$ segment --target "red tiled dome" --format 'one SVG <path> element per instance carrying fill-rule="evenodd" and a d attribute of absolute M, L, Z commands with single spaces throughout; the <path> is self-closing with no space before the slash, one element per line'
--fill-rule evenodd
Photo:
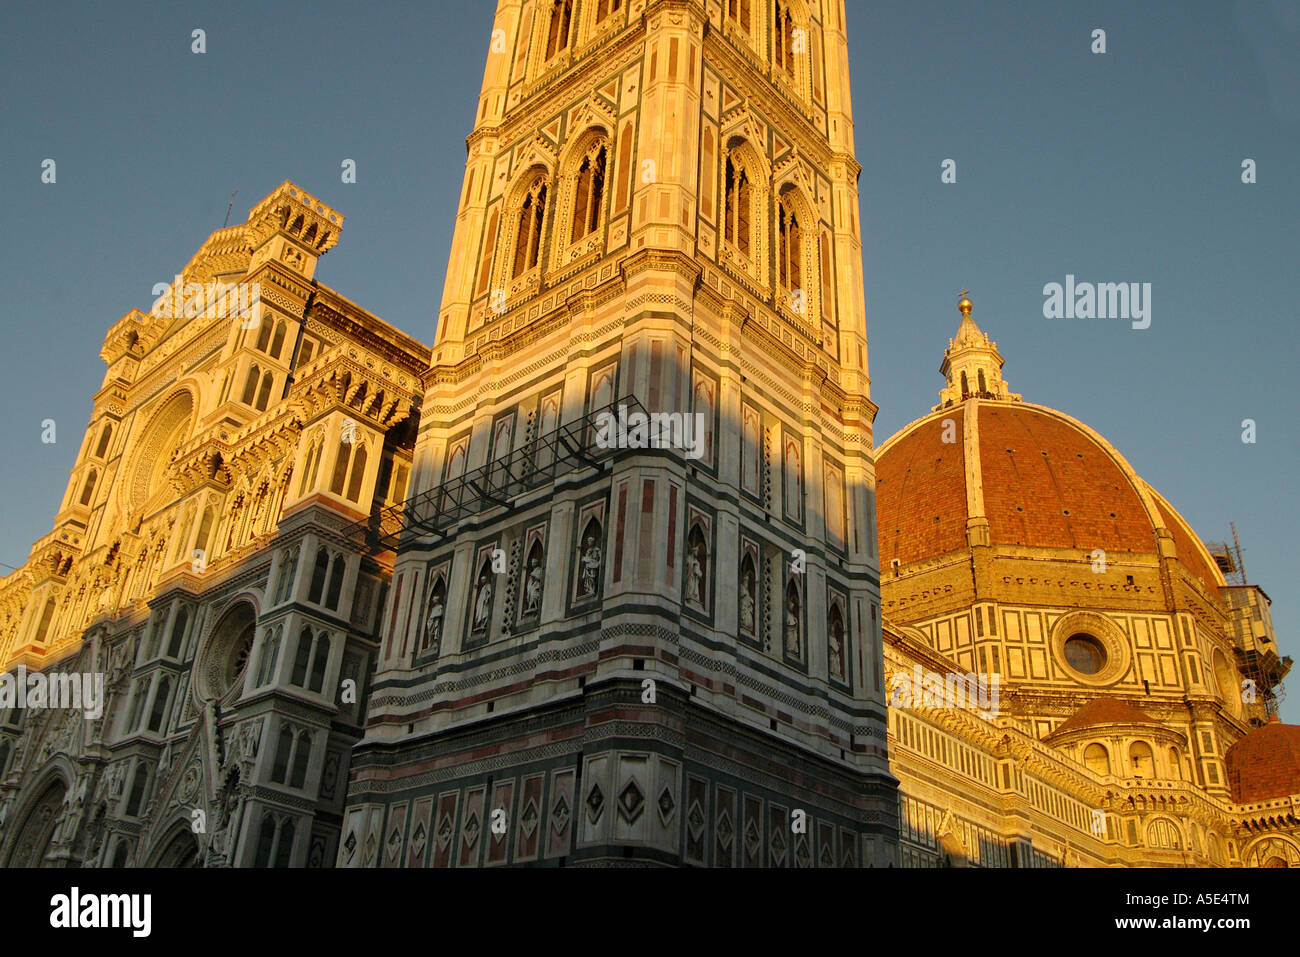
<path fill-rule="evenodd" d="M 1158 551 L 1156 527 L 1170 528 L 1181 563 L 1212 588 L 1223 584 L 1216 567 L 1184 521 L 1156 495 L 1143 496 L 1147 488 L 1125 460 L 1087 427 L 1058 411 L 1027 403 L 970 400 L 937 411 L 905 428 L 881 447 L 876 464 L 879 542 L 882 565 L 887 568 L 895 558 L 905 565 L 966 547 L 968 500 L 965 428 L 972 427 L 982 476 L 983 514 L 988 519 L 990 544 L 1152 554 Z M 956 442 L 943 443 L 945 429 Z"/>
<path fill-rule="evenodd" d="M 1300 726 L 1282 724 L 1274 722 L 1252 730 L 1228 749 L 1225 758 L 1228 783 L 1234 800 L 1240 803 L 1255 803 L 1300 793 Z"/>
<path fill-rule="evenodd" d="M 1133 706 L 1114 698 L 1102 697 L 1093 700 L 1084 705 L 1052 732 L 1052 736 L 1060 735 L 1076 729 L 1106 724 L 1125 724 L 1129 725 L 1148 724 L 1161 725 L 1160 721 L 1150 716 Z"/>

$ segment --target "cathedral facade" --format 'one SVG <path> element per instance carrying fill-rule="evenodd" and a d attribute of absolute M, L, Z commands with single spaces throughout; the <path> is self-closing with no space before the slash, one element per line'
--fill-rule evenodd
<path fill-rule="evenodd" d="M 101 354 L 108 368 L 52 531 L 35 544 L 25 565 L 0 581 L 0 657 L 7 672 L 0 688 L 0 866 L 329 866 L 337 850 L 351 747 L 361 735 L 364 699 L 390 567 L 354 548 L 341 531 L 373 510 L 405 497 L 428 349 L 314 280 L 315 261 L 337 243 L 343 216 L 287 182 L 251 211 L 246 223 L 214 232 L 146 314 L 134 309 L 108 330 Z M 99 700 L 71 707 L 38 690 L 83 685 Z"/>

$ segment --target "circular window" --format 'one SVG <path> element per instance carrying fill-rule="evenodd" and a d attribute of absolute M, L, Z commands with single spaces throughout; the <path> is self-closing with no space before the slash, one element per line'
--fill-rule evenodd
<path fill-rule="evenodd" d="M 1131 654 L 1127 634 L 1106 615 L 1088 611 L 1073 611 L 1059 618 L 1052 624 L 1050 643 L 1052 655 L 1060 669 L 1062 676 L 1084 685 L 1097 688 L 1108 687 L 1120 680 L 1130 670 Z"/>
<path fill-rule="evenodd" d="M 241 682 L 253 644 L 256 626 L 256 612 L 248 602 L 239 602 L 222 616 L 209 639 L 201 656 L 199 690 L 204 699 L 222 698 Z"/>
<path fill-rule="evenodd" d="M 1096 675 L 1104 669 L 1107 657 L 1104 645 L 1090 634 L 1080 633 L 1069 637 L 1064 644 L 1064 654 L 1067 664 L 1076 671 L 1086 675 Z"/>

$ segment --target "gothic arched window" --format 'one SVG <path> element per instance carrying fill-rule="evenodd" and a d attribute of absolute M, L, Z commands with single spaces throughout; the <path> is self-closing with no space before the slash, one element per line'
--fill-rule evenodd
<path fill-rule="evenodd" d="M 610 14 L 618 11 L 621 7 L 621 0 L 597 0 L 595 19 L 596 24 L 602 23 Z"/>
<path fill-rule="evenodd" d="M 775 0 L 774 21 L 773 31 L 775 44 L 774 61 L 777 68 L 785 73 L 791 79 L 795 79 L 795 37 L 796 25 L 786 0 Z"/>
<path fill-rule="evenodd" d="M 259 686 L 265 684 L 274 677 L 278 663 L 278 656 L 280 645 L 280 633 L 278 628 L 273 630 L 264 647 L 256 683 Z"/>
<path fill-rule="evenodd" d="M 726 0 L 727 18 L 744 31 L 749 32 L 751 21 L 751 0 Z"/>
<path fill-rule="evenodd" d="M 751 195 L 752 191 L 747 172 L 734 153 L 729 153 L 726 160 L 725 177 L 724 238 L 735 246 L 738 251 L 745 255 L 749 255 L 751 247 Z"/>
<path fill-rule="evenodd" d="M 346 434 L 339 441 L 333 474 L 331 480 L 330 491 L 335 494 L 342 495 L 345 487 L 352 450 L 353 442 L 348 441 Z"/>
<path fill-rule="evenodd" d="M 801 261 L 801 231 L 793 201 L 788 193 L 779 204 L 778 215 L 778 274 L 780 285 L 786 290 L 792 293 L 803 288 Z"/>
<path fill-rule="evenodd" d="M 276 783 L 285 783 L 293 744 L 293 732 L 287 727 L 282 727 L 278 736 L 277 747 L 271 772 L 271 780 Z"/>
<path fill-rule="evenodd" d="M 358 444 L 351 465 L 351 474 L 346 496 L 350 501 L 359 502 L 361 491 L 362 482 L 364 478 L 367 458 L 366 447 L 362 444 Z"/>
<path fill-rule="evenodd" d="M 549 60 L 568 46 L 573 6 L 573 0 L 553 0 L 547 37 L 545 60 Z"/>
<path fill-rule="evenodd" d="M 142 760 L 137 761 L 125 811 L 127 816 L 134 817 L 138 815 L 142 805 L 148 780 L 148 771 Z"/>
<path fill-rule="evenodd" d="M 51 596 L 47 600 L 42 612 L 33 640 L 33 644 L 41 644 L 45 642 L 52 620 L 56 606 L 55 599 Z"/>
<path fill-rule="evenodd" d="M 79 501 L 81 505 L 89 505 L 91 502 L 97 478 L 97 472 L 94 468 L 87 473 Z"/>
<path fill-rule="evenodd" d="M 486 292 L 490 281 L 491 269 L 497 236 L 499 217 L 499 209 L 493 209 L 489 220 L 482 251 L 482 256 L 479 267 L 479 277 L 475 295 L 481 295 Z"/>
<path fill-rule="evenodd" d="M 170 690 L 170 682 L 168 678 L 164 677 L 159 680 L 156 690 L 153 706 L 148 723 L 148 731 L 157 732 L 163 730 L 163 723 L 166 715 Z"/>
<path fill-rule="evenodd" d="M 305 686 L 314 643 L 310 629 L 304 627 L 300 633 L 296 650 L 294 663 L 290 681 L 292 685 L 300 687 Z"/>
<path fill-rule="evenodd" d="M 299 788 L 304 787 L 308 763 L 310 757 L 311 741 L 309 734 L 305 730 L 299 734 L 296 744 L 290 781 L 290 786 Z"/>
<path fill-rule="evenodd" d="M 268 370 L 263 375 L 255 406 L 258 411 L 265 411 L 269 404 L 270 395 L 273 382 L 273 376 L 272 372 Z"/>
<path fill-rule="evenodd" d="M 249 369 L 245 385 L 241 399 L 242 404 L 253 405 L 260 376 L 260 369 L 255 363 Z"/>
<path fill-rule="evenodd" d="M 276 827 L 275 820 L 270 814 L 266 814 L 260 826 L 254 867 L 264 868 L 269 866 L 275 840 Z"/>
<path fill-rule="evenodd" d="M 255 348 L 259 351 L 266 352 L 269 344 L 272 332 L 272 327 L 271 314 L 268 312 L 263 314 L 263 316 L 259 329 L 259 333 Z"/>
<path fill-rule="evenodd" d="M 110 423 L 105 423 L 100 435 L 99 441 L 96 449 L 95 456 L 102 458 L 106 453 L 112 434 L 112 427 Z"/>
<path fill-rule="evenodd" d="M 573 219 L 570 242 L 576 242 L 597 229 L 600 219 L 606 172 L 606 145 L 601 142 L 583 157 L 578 173 L 574 198 Z"/>
<path fill-rule="evenodd" d="M 331 650 L 331 643 L 328 635 L 322 634 L 316 640 L 313 647 L 308 690 L 319 693 L 323 688 L 325 674 Z"/>
<path fill-rule="evenodd" d="M 294 824 L 292 820 L 285 820 L 280 830 L 277 841 L 274 867 L 279 868 L 286 868 L 290 867 L 294 838 Z"/>
<path fill-rule="evenodd" d="M 276 325 L 270 348 L 270 354 L 275 358 L 280 358 L 282 348 L 286 332 L 286 326 L 284 322 L 280 320 Z"/>
<path fill-rule="evenodd" d="M 188 622 L 188 611 L 184 608 L 180 608 L 177 614 L 170 638 L 167 653 L 168 657 L 177 658 L 181 653 L 185 632 Z"/>
<path fill-rule="evenodd" d="M 544 219 L 547 189 L 544 183 L 539 180 L 529 192 L 521 205 L 518 216 L 516 231 L 516 243 L 512 276 L 517 277 L 538 265 L 542 228 Z"/>
<path fill-rule="evenodd" d="M 341 590 L 345 569 L 345 562 L 342 555 L 335 555 L 332 560 L 328 586 L 325 592 L 324 605 L 332 610 L 337 610 L 341 595 Z"/>

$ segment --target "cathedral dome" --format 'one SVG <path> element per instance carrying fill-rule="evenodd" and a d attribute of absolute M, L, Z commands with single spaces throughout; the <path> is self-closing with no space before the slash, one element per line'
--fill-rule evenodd
<path fill-rule="evenodd" d="M 996 546 L 1158 554 L 1162 528 L 1173 542 L 1179 563 L 1214 592 L 1225 584 L 1220 571 L 1192 529 L 1104 438 L 1071 416 L 1046 407 L 1022 402 L 1008 391 L 1000 375 L 1001 359 L 990 344 L 971 356 L 974 324 L 966 307 L 958 337 L 950 344 L 943 367 L 950 380 L 935 411 L 904 428 L 880 447 L 876 463 L 878 530 L 882 567 L 912 564 L 968 547 L 969 530 L 987 525 L 987 543 Z M 977 393 L 966 390 L 967 380 L 988 384 Z M 954 377 L 958 357 L 963 361 L 961 386 Z"/>
<path fill-rule="evenodd" d="M 1300 726 L 1272 722 L 1249 732 L 1226 751 L 1225 759 L 1227 776 L 1234 800 L 1240 803 L 1255 803 L 1300 793 Z"/>

